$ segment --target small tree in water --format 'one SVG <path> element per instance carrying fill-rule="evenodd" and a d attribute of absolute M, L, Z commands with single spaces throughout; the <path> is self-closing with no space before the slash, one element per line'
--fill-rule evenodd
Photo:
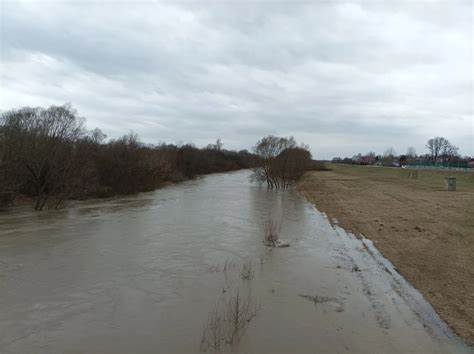
<path fill-rule="evenodd" d="M 258 167 L 254 168 L 252 179 L 261 183 L 266 183 L 269 188 L 287 188 L 295 182 L 299 180 L 304 173 L 309 169 L 312 161 L 311 154 L 305 145 L 298 146 L 294 138 L 278 137 L 269 135 L 260 140 L 253 148 L 254 153 L 260 157 L 260 163 Z"/>

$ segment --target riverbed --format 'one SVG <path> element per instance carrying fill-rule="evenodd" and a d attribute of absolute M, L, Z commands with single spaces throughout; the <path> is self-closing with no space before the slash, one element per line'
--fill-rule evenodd
<path fill-rule="evenodd" d="M 272 191 L 251 183 L 248 171 L 211 175 L 137 196 L 73 203 L 63 210 L 38 213 L 21 206 L 0 213 L 0 353 L 190 353 L 212 348 L 202 346 L 203 333 L 213 311 L 237 293 L 251 302 L 254 314 L 243 330 L 239 340 L 229 344 L 222 341 L 220 351 L 238 353 L 468 353 L 473 352 L 439 318 L 423 297 L 402 278 L 388 261 L 383 258 L 368 240 L 356 238 L 332 222 L 294 190 Z M 291 245 L 286 248 L 270 248 L 262 243 L 265 225 L 270 219 L 278 226 L 280 238 Z M 251 268 L 251 276 L 244 278 L 242 270 L 245 264 Z"/>

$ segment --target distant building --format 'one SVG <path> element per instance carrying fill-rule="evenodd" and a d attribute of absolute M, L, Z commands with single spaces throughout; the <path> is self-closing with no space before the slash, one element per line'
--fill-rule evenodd
<path fill-rule="evenodd" d="M 468 161 L 468 165 L 470 168 L 474 168 L 474 157 L 473 159 L 470 159 L 469 163 Z"/>

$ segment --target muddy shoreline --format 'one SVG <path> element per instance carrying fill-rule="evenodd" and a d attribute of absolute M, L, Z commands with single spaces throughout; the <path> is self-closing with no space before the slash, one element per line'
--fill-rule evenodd
<path fill-rule="evenodd" d="M 420 291 L 446 323 L 470 345 L 474 345 L 474 262 L 472 255 L 474 251 L 473 238 L 463 218 L 463 211 L 474 210 L 474 192 L 465 183 L 461 193 L 448 194 L 429 179 L 418 181 L 401 178 L 392 174 L 400 172 L 384 171 L 373 173 L 360 168 L 342 167 L 336 166 L 332 171 L 307 173 L 299 188 L 308 200 L 328 215 L 329 219 L 357 235 L 361 234 L 370 239 L 381 253 L 394 264 L 396 270 Z"/>

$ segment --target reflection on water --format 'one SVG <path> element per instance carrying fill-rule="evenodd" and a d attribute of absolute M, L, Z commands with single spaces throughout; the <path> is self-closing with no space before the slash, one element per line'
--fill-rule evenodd
<path fill-rule="evenodd" d="M 362 241 L 349 236 L 341 228 L 333 228 L 325 217 L 311 206 L 295 191 L 275 192 L 249 183 L 247 171 L 228 174 L 218 174 L 132 197 L 74 203 L 69 209 L 36 213 L 20 208 L 0 214 L 0 353 L 186 353 L 198 351 L 203 328 L 210 311 L 228 294 L 236 290 L 251 294 L 258 306 L 257 316 L 253 318 L 239 343 L 222 349 L 237 352 L 271 353 L 358 352 L 460 352 L 468 350 L 435 315 L 430 306 L 393 271 L 389 263 L 367 252 Z M 292 247 L 282 249 L 268 249 L 263 244 L 263 225 L 270 217 L 281 223 L 281 237 L 289 241 Z M 251 280 L 241 279 L 241 266 L 252 260 L 254 275 Z"/>

